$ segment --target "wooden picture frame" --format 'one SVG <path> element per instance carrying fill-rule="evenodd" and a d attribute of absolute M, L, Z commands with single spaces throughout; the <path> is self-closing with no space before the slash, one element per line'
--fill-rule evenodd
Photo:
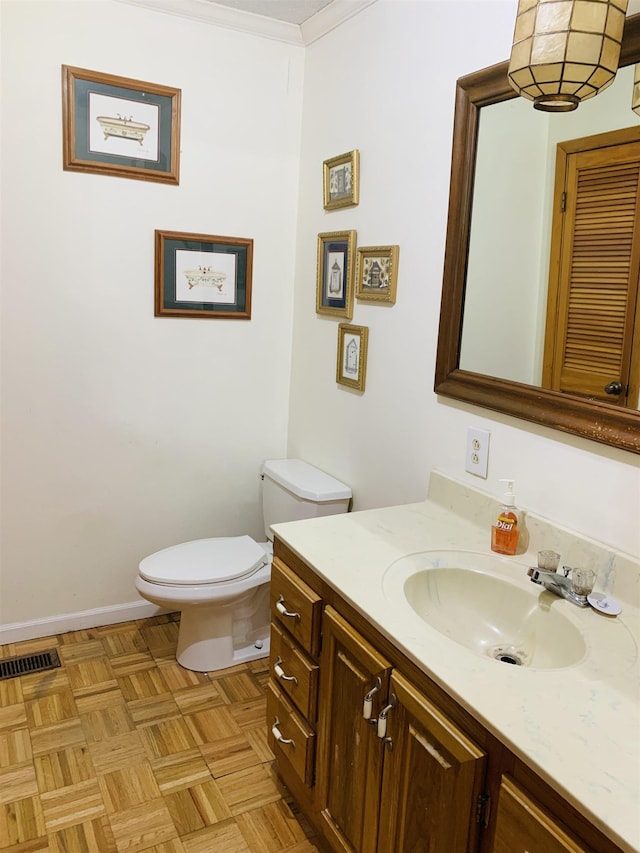
<path fill-rule="evenodd" d="M 155 317 L 166 317 L 234 319 L 251 319 L 253 243 L 252 239 L 155 230 Z"/>
<path fill-rule="evenodd" d="M 337 383 L 357 390 L 361 392 L 365 390 L 368 343 L 368 327 L 340 323 L 338 330 L 338 342 L 336 376 Z"/>
<path fill-rule="evenodd" d="M 355 278 L 356 286 L 355 293 L 357 300 L 378 303 L 395 304 L 396 298 L 399 251 L 399 245 L 392 246 L 358 247 Z"/>
<path fill-rule="evenodd" d="M 63 169 L 179 185 L 180 120 L 181 90 L 165 86 L 74 67 L 62 65 Z"/>
<path fill-rule="evenodd" d="M 318 234 L 316 289 L 316 313 L 335 315 L 351 320 L 353 309 L 356 230 L 339 232 L 327 232 Z"/>
<path fill-rule="evenodd" d="M 337 156 L 324 161 L 323 170 L 324 210 L 330 210 L 359 205 L 359 153 L 357 149 Z"/>

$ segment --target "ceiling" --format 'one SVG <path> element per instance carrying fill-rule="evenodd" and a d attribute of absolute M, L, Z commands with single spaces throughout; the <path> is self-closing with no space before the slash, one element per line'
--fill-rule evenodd
<path fill-rule="evenodd" d="M 205 1 L 270 18 L 299 25 L 308 20 L 325 7 L 331 4 L 334 0 L 207 0 Z M 640 12 L 640 0 L 629 0 L 628 15 Z"/>
<path fill-rule="evenodd" d="M 117 0 L 126 4 L 136 5 L 171 14 L 299 45 L 308 45 L 375 2 L 377 0 Z M 640 12 L 640 0 L 629 0 L 627 15 Z M 432 0 L 412 0 L 416 2 L 432 2 Z"/>
<path fill-rule="evenodd" d="M 207 2 L 215 2 L 216 4 L 294 24 L 301 25 L 324 7 L 329 5 L 334 0 L 207 0 Z"/>
<path fill-rule="evenodd" d="M 117 0 L 123 3 L 145 7 L 153 10 L 262 36 L 293 44 L 306 46 L 360 12 L 377 0 Z"/>
<path fill-rule="evenodd" d="M 331 4 L 334 0 L 206 0 L 216 4 L 291 23 L 300 25 L 315 15 L 318 11 Z M 640 12 L 640 0 L 629 0 L 627 15 L 635 14 Z"/>

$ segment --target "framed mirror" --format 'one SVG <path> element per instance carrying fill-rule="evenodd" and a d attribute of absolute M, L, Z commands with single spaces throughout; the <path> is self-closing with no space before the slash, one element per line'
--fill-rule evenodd
<path fill-rule="evenodd" d="M 634 408 L 622 408 L 614 404 L 552 390 L 528 383 L 536 380 L 518 381 L 508 377 L 508 370 L 499 376 L 466 356 L 461 363 L 465 320 L 465 305 L 484 296 L 467 291 L 467 284 L 479 278 L 470 267 L 470 249 L 472 230 L 472 209 L 482 207 L 476 191 L 482 192 L 480 181 L 476 184 L 481 116 L 483 112 L 518 97 L 507 81 L 507 61 L 459 79 L 457 83 L 453 139 L 449 210 L 434 388 L 437 394 L 477 405 L 632 452 L 640 454 L 640 411 Z M 640 61 L 640 14 L 627 18 L 620 60 L 621 69 Z M 631 110 L 631 85 L 626 93 L 627 111 L 618 126 L 630 126 L 640 121 Z M 513 239 L 502 225 L 494 234 L 505 248 L 513 246 Z M 538 236 L 530 236 L 539 251 L 544 241 L 541 235 L 550 225 L 540 227 Z M 606 91 L 578 107 L 577 113 L 606 96 Z M 518 99 L 524 109 L 534 112 L 531 102 Z M 513 350 L 513 345 L 504 344 L 505 360 Z M 494 257 L 496 272 L 501 268 L 500 254 Z M 541 260 L 540 267 L 548 269 L 548 257 Z M 544 312 L 545 295 L 537 298 Z M 536 117 L 544 122 L 544 114 L 536 113 Z"/>

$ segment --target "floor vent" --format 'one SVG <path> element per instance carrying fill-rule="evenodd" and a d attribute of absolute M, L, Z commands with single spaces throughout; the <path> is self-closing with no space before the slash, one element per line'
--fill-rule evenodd
<path fill-rule="evenodd" d="M 16 656 L 0 660 L 0 680 L 4 680 L 23 675 L 39 672 L 56 668 L 61 666 L 57 650 L 46 650 L 48 651 L 38 653 Z"/>

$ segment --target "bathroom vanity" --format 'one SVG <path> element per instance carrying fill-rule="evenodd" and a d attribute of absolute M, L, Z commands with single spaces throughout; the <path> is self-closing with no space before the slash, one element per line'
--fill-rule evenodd
<path fill-rule="evenodd" d="M 640 565 L 632 559 L 575 536 L 535 517 L 525 517 L 530 540 L 528 553 L 508 559 L 491 554 L 487 541 L 495 501 L 433 472 L 427 502 L 274 526 L 276 535 L 271 585 L 272 638 L 267 708 L 270 744 L 277 758 L 279 774 L 330 850 L 390 853 L 429 851 L 496 853 L 640 852 L 640 769 L 637 589 Z M 621 602 L 623 613 L 614 617 L 578 607 L 530 583 L 526 570 L 542 547 L 558 550 L 567 566 L 592 561 L 599 574 L 596 588 Z M 522 667 L 500 662 L 491 643 L 484 640 L 476 613 L 490 613 L 483 622 L 509 632 L 509 618 L 503 623 L 499 607 L 511 614 L 516 635 L 519 621 L 529 627 L 513 640 L 522 654 Z"/>

